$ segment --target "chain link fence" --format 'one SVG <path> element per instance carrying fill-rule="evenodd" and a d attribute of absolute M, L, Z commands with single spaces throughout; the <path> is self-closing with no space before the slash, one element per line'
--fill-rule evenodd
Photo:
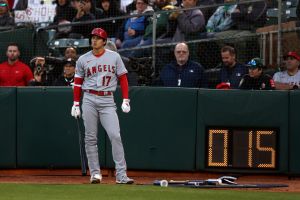
<path fill-rule="evenodd" d="M 188 5 L 185 0 L 175 6 L 174 1 L 157 1 L 152 1 L 152 8 L 148 7 L 149 11 L 144 13 L 124 14 L 119 16 L 67 23 L 58 25 L 52 24 L 45 26 L 45 24 L 36 24 L 34 38 L 35 48 L 28 51 L 34 51 L 35 55 L 49 56 L 59 59 L 66 57 L 65 52 L 68 47 L 75 47 L 77 52 L 78 56 L 90 50 L 90 41 L 89 34 L 94 27 L 106 27 L 109 36 L 107 48 L 119 52 L 129 72 L 128 76 L 130 85 L 147 85 L 154 86 L 161 85 L 161 73 L 165 66 L 171 63 L 177 63 L 175 48 L 178 43 L 183 42 L 187 44 L 189 52 L 189 60 L 199 63 L 202 67 L 201 83 L 198 87 L 215 88 L 222 82 L 222 67 L 224 67 L 224 61 L 221 50 L 223 46 L 230 46 L 234 48 L 234 62 L 246 65 L 254 58 L 261 58 L 264 70 L 271 76 L 284 65 L 283 56 L 290 51 L 299 52 L 299 30 L 297 22 L 297 16 L 298 0 L 279 0 L 275 1 L 261 0 L 226 0 L 222 2 L 211 1 L 211 3 L 204 1 L 195 1 L 196 5 Z M 130 25 L 135 26 L 135 35 L 130 35 Z M 249 71 L 245 71 L 239 75 L 240 79 Z M 62 73 L 62 70 L 53 70 L 57 73 Z M 140 24 L 130 23 L 140 20 Z M 159 2 L 165 2 L 161 6 Z M 55 62 L 48 65 L 56 65 Z M 78 34 L 72 31 L 76 30 Z M 179 77 L 170 77 L 177 79 Z M 137 0 L 138 3 L 143 1 Z"/>

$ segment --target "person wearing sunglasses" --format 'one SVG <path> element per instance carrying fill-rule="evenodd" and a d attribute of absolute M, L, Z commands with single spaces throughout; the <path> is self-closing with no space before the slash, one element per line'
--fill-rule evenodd
<path fill-rule="evenodd" d="M 7 0 L 0 0 L 0 27 L 9 26 L 14 26 L 15 24 L 14 19 L 11 15 L 9 11 L 9 9 Z"/>
<path fill-rule="evenodd" d="M 284 56 L 286 66 L 286 70 L 284 71 L 278 72 L 274 74 L 273 78 L 275 82 L 275 85 L 276 89 L 281 90 L 286 90 L 299 89 L 300 85 L 300 73 L 299 69 L 300 63 L 300 55 L 296 53 L 298 52 L 292 51 L 290 52 L 288 52 L 288 54 Z"/>
<path fill-rule="evenodd" d="M 241 79 L 239 87 L 240 89 L 251 90 L 271 90 L 275 89 L 275 85 L 273 80 L 271 76 L 268 75 L 263 73 L 263 70 L 264 66 L 261 59 L 259 58 L 253 58 L 252 60 L 248 62 L 247 66 L 248 66 L 249 73 L 243 76 L 242 81 Z"/>

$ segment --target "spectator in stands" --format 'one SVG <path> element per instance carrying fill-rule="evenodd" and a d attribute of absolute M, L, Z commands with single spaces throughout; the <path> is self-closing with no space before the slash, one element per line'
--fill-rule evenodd
<path fill-rule="evenodd" d="M 159 86 L 160 85 L 168 87 L 193 87 L 197 88 L 202 86 L 203 80 L 203 68 L 200 64 L 189 59 L 189 51 L 188 47 L 186 43 L 178 43 L 175 48 L 174 52 L 176 59 L 176 61 L 174 61 L 166 65 L 162 70 L 160 74 Z"/>
<path fill-rule="evenodd" d="M 48 64 L 46 64 L 46 59 L 43 57 L 38 56 L 34 58 L 30 62 L 33 69 L 33 71 L 34 79 L 28 84 L 31 86 L 50 86 L 54 80 L 54 74 L 49 73 L 48 70 Z"/>
<path fill-rule="evenodd" d="M 120 9 L 127 14 L 129 14 L 133 12 L 136 8 L 136 0 L 122 0 L 121 2 Z"/>
<path fill-rule="evenodd" d="M 161 12 L 163 13 L 158 14 L 156 20 L 157 18 L 156 25 L 156 38 L 163 37 L 166 33 L 167 35 L 168 29 L 167 31 L 169 15 L 171 13 L 165 12 Z M 146 28 L 142 39 L 140 42 L 137 46 L 142 46 L 151 45 L 153 42 L 153 17 L 149 17 L 149 23 Z M 155 0 L 154 5 L 154 10 L 157 12 L 164 10 L 169 10 L 170 6 L 170 0 Z M 144 57 L 149 56 L 148 53 L 149 55 L 148 49 L 139 49 L 141 50 L 132 51 L 131 55 L 128 57 Z"/>
<path fill-rule="evenodd" d="M 91 11 L 94 5 L 92 4 L 92 0 L 85 0 L 79 1 L 81 0 L 77 0 L 74 2 L 77 10 L 77 13 L 73 20 L 73 22 L 81 22 L 95 20 L 95 16 Z M 88 24 L 86 25 L 72 26 L 72 31 L 69 36 L 71 38 L 88 38 L 94 26 L 92 25 L 94 24 Z"/>
<path fill-rule="evenodd" d="M 284 57 L 286 61 L 286 70 L 284 71 L 275 73 L 273 77 L 275 84 L 276 89 L 280 90 L 284 90 L 299 89 L 300 83 L 300 73 L 299 69 L 300 63 L 300 55 L 296 54 L 298 53 L 293 51 L 291 52 L 290 52 Z"/>
<path fill-rule="evenodd" d="M 241 89 L 252 90 L 270 90 L 275 89 L 275 85 L 273 80 L 271 76 L 268 75 L 263 73 L 263 70 L 264 66 L 260 58 L 254 58 L 247 64 L 249 71 L 249 73 L 245 75 L 244 76 L 241 81 L 239 85 L 240 90 Z"/>
<path fill-rule="evenodd" d="M 261 1 L 248 3 L 243 3 L 243 1 L 239 1 L 242 2 L 237 6 L 236 10 L 232 14 L 232 18 L 234 22 L 236 25 L 236 29 L 239 30 L 245 30 L 254 31 L 257 29 L 256 28 L 264 26 L 266 22 L 266 15 L 267 7 L 268 5 L 266 0 L 265 1 Z"/>
<path fill-rule="evenodd" d="M 231 14 L 236 10 L 237 4 L 228 4 L 236 1 L 230 0 L 226 0 L 223 2 L 228 3 L 222 6 L 219 6 L 212 16 L 209 19 L 207 23 L 206 28 L 207 32 L 219 32 L 224 31 L 230 29 L 233 25 L 233 21 L 231 18 Z"/>
<path fill-rule="evenodd" d="M 70 47 L 66 48 L 66 49 L 64 53 L 64 55 L 65 59 L 66 59 L 70 58 L 76 61 L 78 58 L 77 51 L 75 47 Z"/>
<path fill-rule="evenodd" d="M 7 46 L 7 51 L 6 53 L 7 57 L 7 61 L 0 64 L 0 86 L 27 86 L 29 82 L 33 79 L 33 75 L 32 72 L 28 66 L 19 60 L 20 53 L 18 45 L 14 43 L 12 43 Z"/>
<path fill-rule="evenodd" d="M 221 81 L 220 85 L 217 85 L 217 89 L 221 85 L 224 85 L 224 83 L 229 84 L 230 88 L 234 89 L 238 89 L 239 88 L 239 84 L 243 76 L 247 73 L 248 73 L 247 67 L 241 64 L 236 61 L 236 53 L 234 48 L 230 46 L 223 46 L 221 50 L 222 63 L 220 75 L 220 81 Z"/>
<path fill-rule="evenodd" d="M 71 23 L 73 19 L 76 15 L 76 10 L 70 5 L 70 1 L 68 0 L 57 0 L 56 3 L 57 3 L 56 10 L 56 14 L 54 18 L 52 26 L 53 25 L 58 25 Z M 67 27 L 59 27 L 57 28 L 57 32 L 55 38 L 66 38 L 68 34 L 71 30 L 71 27 L 69 26 L 65 26 Z"/>
<path fill-rule="evenodd" d="M 177 19 L 177 27 L 174 35 L 172 41 L 174 42 L 178 42 L 187 41 L 193 39 L 198 39 L 200 36 L 200 32 L 205 30 L 205 20 L 203 15 L 200 9 L 192 9 L 194 10 L 181 11 L 173 12 L 169 17 Z M 184 8 L 192 8 L 196 6 L 198 0 L 183 0 L 182 3 L 181 7 Z"/>
<path fill-rule="evenodd" d="M 28 7 L 28 0 L 14 0 L 13 10 L 26 10 Z"/>
<path fill-rule="evenodd" d="M 209 19 L 213 14 L 216 11 L 217 7 L 215 6 L 216 7 L 210 6 L 214 4 L 219 4 L 218 0 L 198 0 L 197 5 L 198 6 L 204 6 L 201 10 L 204 16 L 205 21 L 208 21 Z M 222 1 L 221 3 L 224 3 L 223 0 Z"/>
<path fill-rule="evenodd" d="M 70 59 L 77 61 L 78 58 L 77 51 L 76 47 L 75 47 L 69 46 L 71 47 L 67 47 L 64 52 L 64 56 L 63 58 L 59 57 L 54 57 L 46 56 L 45 58 L 46 66 L 50 66 L 48 67 L 52 69 L 50 70 L 48 70 L 48 77 L 53 80 L 57 79 L 59 75 L 61 75 L 63 72 L 63 67 L 65 63 L 65 60 Z"/>
<path fill-rule="evenodd" d="M 54 81 L 53 86 L 72 86 L 74 81 L 75 69 L 76 65 L 76 61 L 70 58 L 68 59 L 66 59 L 63 68 L 63 75 L 60 76 Z"/>
<path fill-rule="evenodd" d="M 14 26 L 15 24 L 14 19 L 11 15 L 9 11 L 8 3 L 7 0 L 0 0 L 0 26 Z"/>
<path fill-rule="evenodd" d="M 115 1 L 116 0 L 100 0 L 100 3 L 99 8 L 102 9 L 102 15 L 101 15 L 96 19 L 103 19 L 107 18 L 116 17 L 124 15 L 124 13 L 118 9 L 118 7 Z M 111 21 L 101 22 L 98 27 L 102 27 L 107 33 L 109 38 L 115 38 L 116 35 L 119 27 L 121 26 L 123 21 L 121 20 L 115 20 Z"/>
<path fill-rule="evenodd" d="M 144 36 L 145 29 L 147 25 L 148 19 L 147 21 L 148 16 L 139 16 L 141 17 L 136 17 L 130 18 L 124 22 L 122 27 L 121 27 L 117 36 L 116 42 L 116 46 L 119 48 L 126 48 L 135 47 L 141 41 L 143 34 Z M 153 8 L 148 5 L 148 0 L 137 0 L 136 3 L 136 10 L 131 14 L 141 14 L 154 11 L 153 10 Z"/>

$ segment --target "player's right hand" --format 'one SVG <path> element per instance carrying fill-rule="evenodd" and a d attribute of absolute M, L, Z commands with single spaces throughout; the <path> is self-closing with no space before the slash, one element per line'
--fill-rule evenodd
<path fill-rule="evenodd" d="M 76 118 L 80 118 L 81 117 L 81 113 L 80 109 L 79 102 L 75 102 L 75 100 L 71 110 L 71 115 Z"/>

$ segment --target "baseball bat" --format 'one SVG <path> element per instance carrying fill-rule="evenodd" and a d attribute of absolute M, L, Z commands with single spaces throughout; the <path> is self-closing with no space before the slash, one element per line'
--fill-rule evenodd
<path fill-rule="evenodd" d="M 161 186 L 162 184 L 162 182 L 167 182 L 167 185 L 202 185 L 206 183 L 208 181 L 204 180 L 182 180 L 184 181 L 176 180 L 168 180 L 170 181 L 162 180 L 155 180 L 153 183 L 153 185 L 156 185 Z"/>
<path fill-rule="evenodd" d="M 222 176 L 222 177 L 215 179 L 197 180 L 168 180 L 170 181 L 164 180 L 156 180 L 153 182 L 153 186 L 154 185 L 162 186 L 162 184 L 171 185 L 191 185 L 195 186 L 206 185 L 236 185 L 235 180 L 237 179 L 236 177 L 228 176 Z"/>
<path fill-rule="evenodd" d="M 85 154 L 85 150 L 84 143 L 82 135 L 80 128 L 79 122 L 79 118 L 76 118 L 78 132 L 79 138 L 79 144 L 80 152 L 81 166 L 81 170 L 82 176 L 86 176 L 87 174 L 87 168 L 86 163 L 87 163 Z"/>

